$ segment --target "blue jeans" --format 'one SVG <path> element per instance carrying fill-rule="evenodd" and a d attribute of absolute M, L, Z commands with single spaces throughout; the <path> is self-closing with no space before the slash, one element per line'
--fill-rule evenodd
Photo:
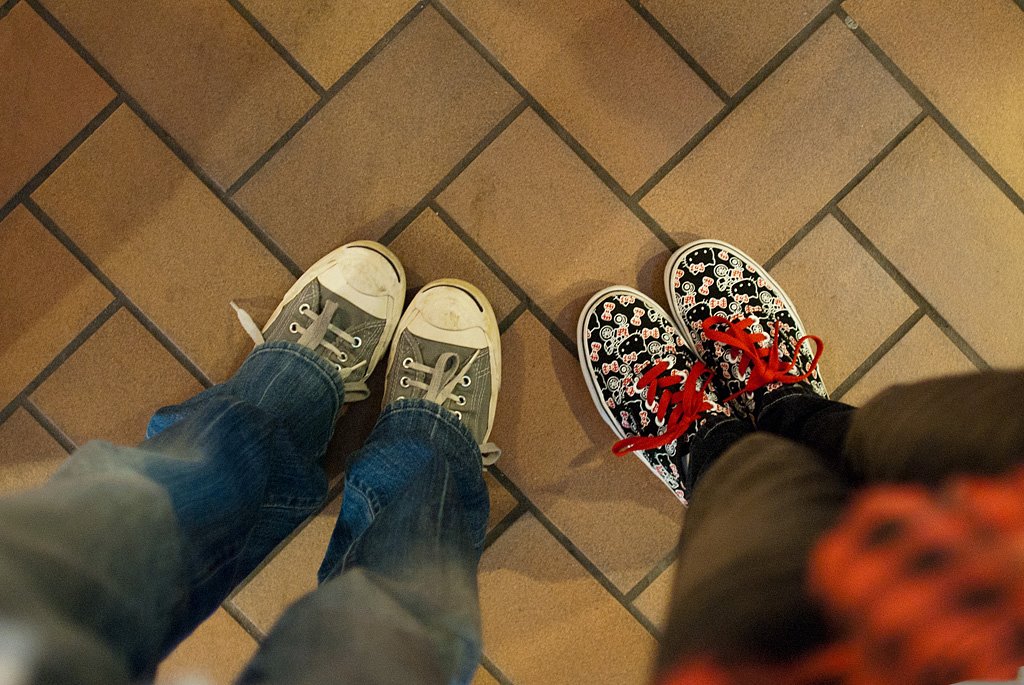
<path fill-rule="evenodd" d="M 321 463 L 345 394 L 331 366 L 303 347 L 279 341 L 255 349 L 232 379 L 153 416 L 145 442 L 133 449 L 94 441 L 77 450 L 50 482 L 39 488 L 0 499 L 0 657 L 16 652 L 34 683 L 128 683 L 150 678 L 161 660 L 211 613 L 299 524 L 324 506 L 328 489 Z M 475 441 L 453 414 L 429 402 L 403 399 L 386 407 L 365 446 L 351 459 L 340 515 L 320 572 L 321 587 L 288 609 L 239 680 L 243 683 L 468 683 L 480 657 L 480 637 L 476 574 L 490 508 Z"/>

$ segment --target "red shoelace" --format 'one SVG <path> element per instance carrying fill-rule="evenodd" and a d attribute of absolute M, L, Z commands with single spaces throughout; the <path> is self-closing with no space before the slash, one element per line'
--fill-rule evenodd
<path fill-rule="evenodd" d="M 632 452 L 660 447 L 675 441 L 694 423 L 701 413 L 713 407 L 705 399 L 705 391 L 712 382 L 710 374 L 703 384 L 698 386 L 699 378 L 708 371 L 703 362 L 695 362 L 685 377 L 666 373 L 669 368 L 668 362 L 661 361 L 650 368 L 637 382 L 637 389 L 642 393 L 646 392 L 649 407 L 656 410 L 657 422 L 665 421 L 665 431 L 655 436 L 634 436 L 618 441 L 613 447 L 613 453 L 620 458 Z"/>
<path fill-rule="evenodd" d="M 721 402 L 727 403 L 745 394 L 759 389 L 773 382 L 792 384 L 806 380 L 814 374 L 823 351 L 823 341 L 817 336 L 806 335 L 798 339 L 793 347 L 794 358 L 806 340 L 814 341 L 816 348 L 814 357 L 806 372 L 799 375 L 792 374 L 796 360 L 786 362 L 779 358 L 779 334 L 780 322 L 775 321 L 773 341 L 771 347 L 765 347 L 760 344 L 768 339 L 765 333 L 753 333 L 747 329 L 754 323 L 754 319 L 750 317 L 735 322 L 721 316 L 714 316 L 704 320 L 702 325 L 705 336 L 712 341 L 719 342 L 740 352 L 741 357 L 738 363 L 740 372 L 745 373 L 749 368 L 751 372 L 744 388 Z M 726 325 L 726 330 L 718 330 L 713 326 Z"/>

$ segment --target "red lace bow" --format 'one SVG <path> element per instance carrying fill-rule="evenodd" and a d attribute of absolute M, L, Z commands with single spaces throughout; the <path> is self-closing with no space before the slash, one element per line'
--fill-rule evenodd
<path fill-rule="evenodd" d="M 741 357 L 738 363 L 740 373 L 746 373 L 749 368 L 751 372 L 744 388 L 722 401 L 726 403 L 744 394 L 752 392 L 773 382 L 792 384 L 806 380 L 814 374 L 823 351 L 823 342 L 820 337 L 807 335 L 797 339 L 793 347 L 794 357 L 806 340 L 814 341 L 816 349 L 813 359 L 806 372 L 799 375 L 790 374 L 795 365 L 795 359 L 787 362 L 781 360 L 779 356 L 779 336 L 780 322 L 775 320 L 773 342 L 769 348 L 761 345 L 767 338 L 766 333 L 753 333 L 747 330 L 754 322 L 754 318 L 749 317 L 735 322 L 721 316 L 714 316 L 704 320 L 702 324 L 704 334 L 709 340 L 721 343 L 740 352 Z M 713 327 L 725 325 L 727 329 L 721 330 Z"/>
<path fill-rule="evenodd" d="M 637 390 L 645 392 L 649 405 L 656 410 L 657 421 L 666 420 L 664 432 L 655 436 L 635 436 L 618 441 L 613 447 L 613 454 L 621 457 L 633 452 L 661 447 L 676 440 L 691 426 L 701 413 L 713 407 L 705 399 L 705 391 L 712 381 L 710 374 L 703 384 L 698 387 L 698 379 L 708 371 L 703 362 L 695 362 L 685 377 L 668 373 L 669 363 L 662 360 L 650 368 L 637 382 Z M 673 389 L 681 385 L 681 389 Z"/>

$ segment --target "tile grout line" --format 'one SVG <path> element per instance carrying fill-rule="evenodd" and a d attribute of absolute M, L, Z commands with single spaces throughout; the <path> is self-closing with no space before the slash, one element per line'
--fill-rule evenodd
<path fill-rule="evenodd" d="M 528 309 L 527 305 L 520 300 L 515 307 L 499 324 L 499 331 L 502 335 L 509 330 Z"/>
<path fill-rule="evenodd" d="M 262 39 L 317 95 L 322 97 L 327 91 L 299 61 L 252 13 L 248 8 L 243 5 L 241 0 L 228 0 L 228 3 L 241 17 Z"/>
<path fill-rule="evenodd" d="M 1024 212 L 1024 199 L 954 125 L 895 62 L 842 7 L 836 7 L 835 14 L 871 53 L 875 58 L 903 88 L 936 122 L 945 133 L 978 168 L 1010 201 L 1019 211 Z"/>
<path fill-rule="evenodd" d="M 841 208 L 834 207 L 831 214 L 842 224 L 847 231 L 874 259 L 879 265 L 929 317 L 961 352 L 980 370 L 987 370 L 992 368 L 981 356 L 902 273 L 869 239 Z"/>
<path fill-rule="evenodd" d="M 0 5 L 0 19 L 2 19 L 17 5 L 20 0 L 7 0 Z"/>
<path fill-rule="evenodd" d="M 496 466 L 491 466 L 490 470 L 497 480 L 515 497 L 526 506 L 527 510 L 568 553 L 624 608 L 656 639 L 658 639 L 658 631 L 651 621 L 638 610 L 600 569 L 597 565 L 584 554 L 561 529 L 557 527 L 539 507 L 529 499 L 515 483 Z"/>
<path fill-rule="evenodd" d="M 839 401 L 861 380 L 926 316 L 926 309 L 918 305 L 916 310 L 892 333 L 860 364 L 830 393 L 830 398 Z"/>
<path fill-rule="evenodd" d="M 633 9 L 694 72 L 704 83 L 724 104 L 731 99 L 730 95 L 664 25 L 642 4 L 641 0 L 625 0 Z"/>
<path fill-rule="evenodd" d="M 426 0 L 420 0 L 354 64 L 326 90 L 318 100 L 254 162 L 232 183 L 226 188 L 226 195 L 231 198 L 243 187 L 289 142 L 350 82 L 385 48 L 391 43 L 394 39 L 426 6 Z"/>
<path fill-rule="evenodd" d="M 439 12 L 453 29 L 527 102 L 529 106 L 545 123 L 576 155 L 606 187 L 621 202 L 672 252 L 679 247 L 673 238 L 639 204 L 614 178 L 582 144 L 540 103 L 482 43 L 440 0 L 429 0 L 432 7 Z"/>
<path fill-rule="evenodd" d="M 409 210 L 384 233 L 378 241 L 387 246 L 398 238 L 405 229 L 446 190 L 451 183 L 482 154 L 484 150 L 508 128 L 525 110 L 528 104 L 524 101 L 520 101 L 508 113 L 504 115 L 492 129 L 479 141 L 426 193 L 424 197 Z"/>
<path fill-rule="evenodd" d="M 486 671 L 501 685 L 515 685 L 513 681 L 500 669 L 497 666 L 486 654 L 481 654 L 480 666 Z"/>
<path fill-rule="evenodd" d="M 522 288 L 519 284 L 506 273 L 455 220 L 441 205 L 434 201 L 429 206 L 448 227 L 491 271 L 520 301 L 524 308 L 536 317 L 540 322 L 566 349 L 575 359 L 577 355 L 577 345 Z"/>
<path fill-rule="evenodd" d="M 222 602 L 221 606 L 239 626 L 255 640 L 258 645 L 265 641 L 267 635 L 235 604 L 233 600 L 229 598 Z"/>
<path fill-rule="evenodd" d="M 650 569 L 647 574 L 628 591 L 624 595 L 626 600 L 632 603 L 637 599 L 675 562 L 679 555 L 678 544 Z"/>
<path fill-rule="evenodd" d="M 529 511 L 528 505 L 518 500 L 516 506 L 504 517 L 486 534 L 483 546 L 484 550 L 488 549 L 491 546 L 499 539 L 501 535 L 514 525 L 521 517 Z"/>
<path fill-rule="evenodd" d="M 835 8 L 839 6 L 841 0 L 829 0 L 828 4 L 784 46 L 752 77 L 731 97 L 727 98 L 722 109 L 712 118 L 632 194 L 631 198 L 638 204 L 687 156 L 701 143 L 734 111 L 774 73 L 795 52 L 834 15 Z"/>
<path fill-rule="evenodd" d="M 928 116 L 927 112 L 921 111 L 883 147 L 807 222 L 776 251 L 763 265 L 766 270 L 770 270 L 774 268 L 827 216 L 911 134 Z"/>
<path fill-rule="evenodd" d="M 174 358 L 180 364 L 206 389 L 215 384 L 184 351 L 179 348 L 160 327 L 111 280 L 32 198 L 26 198 L 24 205 L 29 211 L 90 273 L 96 279 L 112 294 L 119 303 L 132 313 L 139 323 L 151 333 Z"/>
<path fill-rule="evenodd" d="M 123 102 L 174 155 L 234 216 L 293 276 L 298 277 L 303 272 L 267 231 L 260 227 L 185 150 L 100 63 L 38 0 L 25 0 L 46 22 L 115 92 Z"/>
<path fill-rule="evenodd" d="M 121 97 L 115 94 L 114 98 L 104 107 L 43 166 L 7 203 L 0 208 L 0 221 L 4 220 L 13 210 L 40 187 L 58 167 L 64 163 L 117 109 L 122 103 Z"/>
<path fill-rule="evenodd" d="M 0 409 L 0 423 L 4 422 L 20 406 L 22 401 L 27 398 L 33 393 L 71 356 L 122 307 L 116 297 L 87 324 L 74 337 L 59 353 L 44 366 L 7 406 Z"/>
<path fill-rule="evenodd" d="M 71 438 L 27 395 L 21 399 L 21 405 L 29 414 L 33 416 L 36 420 L 52 438 L 58 442 L 61 446 L 69 455 L 77 449 L 77 446 Z"/>

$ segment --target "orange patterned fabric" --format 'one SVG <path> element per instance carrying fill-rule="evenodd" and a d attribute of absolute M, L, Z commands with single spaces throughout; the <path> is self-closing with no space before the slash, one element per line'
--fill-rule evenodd
<path fill-rule="evenodd" d="M 838 525 L 817 546 L 810 560 L 810 592 L 821 599 L 844 639 L 796 663 L 781 665 L 718 663 L 712 657 L 688 662 L 662 680 L 663 685 L 729 685 L 747 683 L 802 685 L 905 685 L 944 685 L 970 679 L 1013 680 L 1024 661 L 1024 467 L 999 478 L 957 477 L 937 491 L 918 485 L 876 486 L 859 493 Z"/>

